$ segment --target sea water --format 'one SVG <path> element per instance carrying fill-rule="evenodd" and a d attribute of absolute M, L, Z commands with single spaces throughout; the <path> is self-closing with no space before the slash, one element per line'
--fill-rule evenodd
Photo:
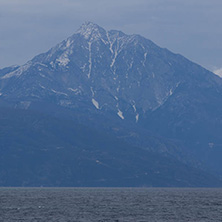
<path fill-rule="evenodd" d="M 155 188 L 0 188 L 0 222 L 18 222 L 20 221 L 35 222 L 45 221 L 50 222 L 124 222 L 184 222 L 207 222 L 211 221 L 216 222 L 222 221 L 222 189 L 209 189 Z"/>

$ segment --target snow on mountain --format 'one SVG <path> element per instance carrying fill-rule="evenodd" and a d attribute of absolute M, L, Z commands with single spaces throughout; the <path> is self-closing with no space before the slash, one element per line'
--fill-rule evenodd
<path fill-rule="evenodd" d="M 74 34 L 45 53 L 40 54 L 22 66 L 2 72 L 0 70 L 0 85 L 1 99 L 13 103 L 17 106 L 27 108 L 32 107 L 32 104 L 37 102 L 42 101 L 81 112 L 83 109 L 90 113 L 96 113 L 99 115 L 113 115 L 118 120 L 139 124 L 149 119 L 152 113 L 156 113 L 160 109 L 175 100 L 169 109 L 176 106 L 176 111 L 180 105 L 180 113 L 187 112 L 185 101 L 189 104 L 196 106 L 192 93 L 197 93 L 199 100 L 203 101 L 200 92 L 209 90 L 212 87 L 212 93 L 221 93 L 221 88 L 222 84 L 221 80 L 207 70 L 198 65 L 191 62 L 182 56 L 171 52 L 166 49 L 160 48 L 151 41 L 139 35 L 127 35 L 120 31 L 113 30 L 107 31 L 101 27 L 91 22 L 86 22 Z M 204 100 L 211 101 L 210 94 Z M 24 106 L 24 102 L 28 102 L 29 106 Z"/>
<path fill-rule="evenodd" d="M 35 57 L 22 66 L 10 67 L 0 70 L 0 107 L 6 106 L 15 109 L 22 109 L 28 112 L 33 110 L 45 114 L 67 120 L 73 120 L 90 127 L 95 128 L 122 139 L 129 144 L 141 147 L 145 150 L 157 151 L 177 158 L 184 163 L 208 169 L 212 172 L 222 175 L 221 147 L 222 115 L 222 79 L 207 70 L 179 55 L 159 47 L 151 41 L 139 35 L 127 35 L 120 31 L 113 30 L 107 31 L 101 27 L 90 22 L 86 22 L 71 36 L 46 52 Z M 208 144 L 217 144 L 210 149 Z"/>
<path fill-rule="evenodd" d="M 150 41 L 138 35 L 127 35 L 119 31 L 107 31 L 97 25 L 90 22 L 85 22 L 76 33 L 47 52 L 37 56 L 27 63 L 16 70 L 8 73 L 1 77 L 2 82 L 11 78 L 16 79 L 16 85 L 14 85 L 14 80 L 10 81 L 1 88 L 1 91 L 5 92 L 4 99 L 15 97 L 19 100 L 26 100 L 30 101 L 45 97 L 57 96 L 57 103 L 62 104 L 71 108 L 78 106 L 76 96 L 81 100 L 91 101 L 87 106 L 93 106 L 100 110 L 110 110 L 123 120 L 128 119 L 138 122 L 144 113 L 155 110 L 163 104 L 173 93 L 177 88 L 180 80 L 179 75 L 174 75 L 175 70 L 171 67 L 179 56 L 160 48 Z M 67 103 L 62 102 L 64 98 L 70 101 Z M 134 110 L 137 106 L 137 111 Z"/>
<path fill-rule="evenodd" d="M 214 70 L 214 73 L 220 77 L 222 78 L 222 68 Z"/>

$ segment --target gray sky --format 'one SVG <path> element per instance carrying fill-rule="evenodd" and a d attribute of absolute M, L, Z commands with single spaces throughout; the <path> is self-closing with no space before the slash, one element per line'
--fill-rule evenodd
<path fill-rule="evenodd" d="M 214 70 L 222 68 L 222 0 L 61 0 L 0 0 L 0 68 L 15 64 L 21 65 L 36 55 L 47 50 L 75 32 L 83 22 L 88 21 L 94 22 L 108 30 L 113 29 L 121 30 L 128 34 L 140 34 L 150 39 L 160 46 L 168 49 L 176 53 L 180 53 L 189 59 L 200 64 L 209 69 Z"/>

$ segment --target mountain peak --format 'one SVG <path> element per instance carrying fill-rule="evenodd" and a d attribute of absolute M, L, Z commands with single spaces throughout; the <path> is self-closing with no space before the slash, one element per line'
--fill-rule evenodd
<path fill-rule="evenodd" d="M 78 30 L 77 33 L 78 33 L 84 36 L 85 39 L 96 39 L 100 37 L 101 37 L 102 33 L 105 33 L 106 32 L 103 28 L 92 22 L 91 22 L 87 21 L 89 22 L 84 22 Z"/>
<path fill-rule="evenodd" d="M 94 23 L 90 21 L 87 21 L 83 23 L 80 27 L 80 29 L 89 28 L 96 28 L 100 27 L 101 28 L 100 26 L 95 23 Z"/>

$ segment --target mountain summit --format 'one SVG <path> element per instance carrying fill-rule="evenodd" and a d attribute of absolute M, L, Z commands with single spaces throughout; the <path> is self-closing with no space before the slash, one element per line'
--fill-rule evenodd
<path fill-rule="evenodd" d="M 10 109 L 9 113 L 19 110 L 21 115 L 18 119 L 25 121 L 22 117 L 24 111 L 34 123 L 26 123 L 38 129 L 33 136 L 36 142 L 41 139 L 34 135 L 40 135 L 38 130 L 45 131 L 48 136 L 53 134 L 52 128 L 45 128 L 41 125 L 35 126 L 35 116 L 42 115 L 52 117 L 50 124 L 56 121 L 56 127 L 60 125 L 67 129 L 74 130 L 71 126 L 67 127 L 53 118 L 57 118 L 61 121 L 75 121 L 72 123 L 90 128 L 96 131 L 105 133 L 108 137 L 120 139 L 121 143 L 136 147 L 144 152 L 153 152 L 166 158 L 172 158 L 186 168 L 183 164 L 211 173 L 217 176 L 222 175 L 222 166 L 220 156 L 222 121 L 221 111 L 222 107 L 222 80 L 211 72 L 181 56 L 159 47 L 151 41 L 139 35 L 127 35 L 120 31 L 107 31 L 101 27 L 90 22 L 86 22 L 79 28 L 77 32 L 48 51 L 37 56 L 20 67 L 11 67 L 0 70 L 0 106 L 4 109 Z M 65 145 L 67 141 L 71 141 L 72 133 L 68 132 L 60 142 L 62 147 L 72 147 L 72 143 Z M 84 141 L 81 141 L 81 149 L 84 149 Z M 25 147 L 27 142 L 23 141 L 21 147 Z M 7 151 L 8 142 L 6 141 L 4 147 Z M 46 142 L 48 137 L 44 137 L 44 143 L 50 145 Z M 191 180 L 184 178 L 192 186 Z M 148 185 L 156 185 L 151 181 Z M 177 181 L 177 177 L 171 180 Z M 94 137 L 99 138 L 99 134 Z M 172 160 L 167 159 L 168 163 Z"/>
<path fill-rule="evenodd" d="M 95 40 L 99 38 L 107 32 L 101 27 L 96 24 L 95 24 L 91 22 L 85 22 L 79 29 L 76 33 L 78 33 L 82 35 L 86 39 L 90 39 L 91 41 Z"/>

